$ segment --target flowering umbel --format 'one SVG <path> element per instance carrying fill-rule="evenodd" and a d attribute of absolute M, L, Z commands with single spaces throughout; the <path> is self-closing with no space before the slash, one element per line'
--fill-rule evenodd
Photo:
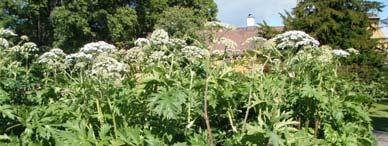
<path fill-rule="evenodd" d="M 35 43 L 31 42 L 26 42 L 28 43 L 24 43 L 21 47 L 21 50 L 19 51 L 26 52 L 34 52 L 39 51 L 39 49 L 37 45 Z"/>
<path fill-rule="evenodd" d="M 49 65 L 53 63 L 59 61 L 57 60 L 62 60 L 64 59 L 66 55 L 63 51 L 63 50 L 57 48 L 50 50 L 50 51 L 43 54 L 38 58 L 38 63 L 44 64 L 48 64 Z"/>
<path fill-rule="evenodd" d="M 225 46 L 226 49 L 231 49 L 232 50 L 236 48 L 237 47 L 237 43 L 234 41 L 230 39 L 223 37 L 222 37 L 219 42 L 221 44 L 224 46 Z"/>
<path fill-rule="evenodd" d="M 6 39 L 2 38 L 0 38 L 0 50 L 2 48 L 6 49 L 9 48 L 9 43 Z"/>
<path fill-rule="evenodd" d="M 152 43 L 149 42 L 151 41 L 145 38 L 139 38 L 135 41 L 135 45 L 139 47 L 143 47 L 148 46 Z"/>
<path fill-rule="evenodd" d="M 161 29 L 158 29 L 154 31 L 151 36 L 151 39 L 150 39 L 153 44 L 158 45 L 165 45 L 169 43 L 169 36 L 167 32 L 165 30 Z"/>
<path fill-rule="evenodd" d="M 333 52 L 333 54 L 338 57 L 346 57 L 350 55 L 350 53 L 346 51 L 339 49 L 335 49 L 331 51 Z"/>
<path fill-rule="evenodd" d="M 126 52 L 126 56 L 125 54 L 124 60 L 128 61 L 128 63 L 140 63 L 146 60 L 146 55 L 143 48 L 139 47 L 136 47 L 132 48 L 127 51 Z"/>
<path fill-rule="evenodd" d="M 57 69 L 66 68 L 65 61 L 66 54 L 61 49 L 57 48 L 51 50 L 50 51 L 43 54 L 39 57 L 37 63 L 44 65 L 49 69 Z"/>
<path fill-rule="evenodd" d="M 0 28 L 0 37 L 6 37 L 17 36 L 17 34 L 15 34 L 12 30 L 8 29 L 6 29 Z"/>
<path fill-rule="evenodd" d="M 115 51 L 116 49 L 117 48 L 113 45 L 107 43 L 103 41 L 98 41 L 100 42 L 95 42 L 89 43 L 83 46 L 80 50 L 80 52 L 82 52 L 86 54 L 97 54 L 105 52 L 109 53 Z"/>
<path fill-rule="evenodd" d="M 182 52 L 185 57 L 190 60 L 193 60 L 205 58 L 209 56 L 209 52 L 207 50 L 199 48 L 200 47 L 192 46 L 187 46 L 182 49 Z"/>
<path fill-rule="evenodd" d="M 96 75 L 104 77 L 121 77 L 122 75 L 122 73 L 126 72 L 128 69 L 127 65 L 118 61 L 112 57 L 106 56 L 102 54 L 96 58 L 96 62 L 92 65 L 91 73 L 92 75 Z"/>
<path fill-rule="evenodd" d="M 281 49 L 294 48 L 298 48 L 306 46 L 318 47 L 320 45 L 319 41 L 318 41 L 309 35 L 302 31 L 289 31 L 278 35 L 273 38 L 277 44 L 277 48 Z"/>

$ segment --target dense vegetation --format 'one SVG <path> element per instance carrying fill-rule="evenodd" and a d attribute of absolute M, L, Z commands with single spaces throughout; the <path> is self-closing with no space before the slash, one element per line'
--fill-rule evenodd
<path fill-rule="evenodd" d="M 177 146 L 192 145 L 296 145 L 356 145 L 363 146 L 376 144 L 372 129 L 369 111 L 378 98 L 387 97 L 387 64 L 384 64 L 383 55 L 374 53 L 373 48 L 360 48 L 327 42 L 304 26 L 301 20 L 309 20 L 296 15 L 295 21 L 286 23 L 289 27 L 298 24 L 298 29 L 309 31 L 312 36 L 302 31 L 288 31 L 280 34 L 264 24 L 268 31 L 261 32 L 263 37 L 252 37 L 245 41 L 257 49 L 240 52 L 232 51 L 238 45 L 230 39 L 214 37 L 217 31 L 227 31 L 235 28 L 219 22 L 204 22 L 215 19 L 217 8 L 212 0 L 141 0 L 127 1 L 115 0 L 93 1 L 84 0 L 42 1 L 6 0 L 0 2 L 0 25 L 14 29 L 18 35 L 9 29 L 0 29 L 0 145 L 173 145 Z M 354 25 L 363 37 L 371 35 L 363 29 L 369 22 L 363 22 L 358 26 Z M 222 44 L 226 51 L 212 49 L 210 42 Z M 352 18 L 335 21 L 356 24 Z M 316 2 L 320 5 L 329 4 L 335 6 L 335 1 Z M 362 11 L 355 21 L 365 16 L 366 11 Z M 325 43 L 345 49 L 333 49 Z M 298 7 L 305 5 L 308 1 L 303 1 Z M 354 35 L 342 39 L 354 39 Z M 335 38 L 338 34 L 329 34 Z"/>
<path fill-rule="evenodd" d="M 283 16 L 286 28 L 290 30 L 302 30 L 310 34 L 315 37 L 323 43 L 334 47 L 345 48 L 366 49 L 370 49 L 375 47 L 375 43 L 371 38 L 372 33 L 370 30 L 371 22 L 367 20 L 371 13 L 380 11 L 382 7 L 382 3 L 369 0 L 329 0 L 325 1 L 317 0 L 302 0 L 292 12 Z"/>
<path fill-rule="evenodd" d="M 65 52 L 73 52 L 86 43 L 94 41 L 101 40 L 112 43 L 118 46 L 125 47 L 131 44 L 138 37 L 143 37 L 153 31 L 155 25 L 160 26 L 166 26 L 165 23 L 170 18 L 166 18 L 166 13 L 169 14 L 179 11 L 178 15 L 182 14 L 183 17 L 174 17 L 174 20 L 187 22 L 189 24 L 195 23 L 190 27 L 195 28 L 195 25 L 204 24 L 203 20 L 215 20 L 217 12 L 217 6 L 213 0 L 111 0 L 94 1 L 88 0 L 41 0 L 37 1 L 21 0 L 2 0 L 0 3 L 0 27 L 11 28 L 21 35 L 28 35 L 32 41 L 37 43 L 37 45 L 49 47 L 53 46 L 63 48 Z M 163 28 L 169 31 L 171 29 Z M 175 34 L 174 31 L 169 33 Z"/>
<path fill-rule="evenodd" d="M 377 92 L 373 85 L 359 83 L 356 75 L 348 74 L 345 78 L 336 73 L 341 66 L 338 60 L 342 58 L 357 55 L 357 50 L 349 50 L 352 54 L 342 50 L 333 50 L 327 46 L 319 46 L 319 42 L 302 32 L 292 31 L 279 35 L 268 41 L 261 41 L 260 48 L 246 52 L 240 59 L 236 59 L 227 52 L 221 53 L 206 49 L 206 46 L 198 41 L 188 45 L 185 40 L 170 37 L 164 30 L 155 30 L 149 39 L 140 38 L 136 42 L 136 47 L 127 50 L 121 49 L 104 42 L 97 42 L 86 44 L 77 53 L 65 54 L 61 49 L 53 49 L 39 56 L 37 46 L 31 42 L 26 42 L 26 36 L 22 36 L 21 41 L 10 31 L 2 29 L 1 38 L 0 87 L 0 130 L 2 134 L 0 138 L 2 144 L 41 145 L 226 145 L 374 145 L 375 141 L 368 112 Z M 261 38 L 251 38 L 250 40 L 266 40 Z M 215 23 L 206 26 L 220 26 Z M 224 44 L 230 48 L 234 45 Z"/>
<path fill-rule="evenodd" d="M 387 91 L 388 89 L 388 84 L 387 80 L 388 76 L 388 68 L 383 64 L 387 62 L 386 56 L 382 53 L 388 48 L 377 48 L 378 41 L 373 39 L 372 38 L 372 32 L 377 29 L 376 25 L 378 21 L 374 22 L 370 21 L 369 17 L 376 17 L 376 15 L 383 7 L 381 2 L 370 0 L 328 0 L 324 1 L 320 0 L 301 0 L 292 12 L 282 15 L 285 25 L 285 30 L 301 30 L 311 35 L 323 44 L 327 44 L 334 48 L 347 49 L 353 48 L 359 51 L 360 55 L 347 58 L 342 60 L 343 65 L 340 72 L 346 74 L 350 72 L 358 74 L 362 81 L 368 84 L 377 84 L 376 88 L 382 89 L 382 91 Z M 265 31 L 263 36 L 270 34 L 271 35 L 278 33 L 278 32 L 271 30 L 265 23 L 261 26 Z M 388 95 L 384 92 L 380 96 L 381 98 L 388 97 Z"/>

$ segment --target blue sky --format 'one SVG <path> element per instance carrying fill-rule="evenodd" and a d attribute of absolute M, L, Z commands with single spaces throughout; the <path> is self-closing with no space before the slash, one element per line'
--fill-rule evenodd
<path fill-rule="evenodd" d="M 290 11 L 296 4 L 296 0 L 214 0 L 218 5 L 219 12 L 218 13 L 218 19 L 225 23 L 231 24 L 237 26 L 246 26 L 246 18 L 250 13 L 254 15 L 256 19 L 256 22 L 262 22 L 263 20 L 267 21 L 270 25 L 277 26 L 282 25 L 282 20 L 279 14 L 284 12 L 284 10 Z M 388 4 L 388 0 L 376 0 L 384 3 L 387 7 L 385 7 L 383 12 L 380 13 L 380 17 L 384 18 L 388 18 Z"/>

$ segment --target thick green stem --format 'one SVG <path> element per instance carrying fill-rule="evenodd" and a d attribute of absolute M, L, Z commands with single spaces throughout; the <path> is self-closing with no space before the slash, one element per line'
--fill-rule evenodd
<path fill-rule="evenodd" d="M 207 74 L 207 78 L 205 82 L 205 86 L 204 101 L 204 116 L 203 114 L 207 128 L 208 136 L 208 143 L 212 146 L 214 146 L 212 132 L 210 124 L 210 121 L 208 115 L 208 89 L 210 77 L 209 78 Z"/>
<path fill-rule="evenodd" d="M 231 115 L 230 111 L 227 112 L 229 120 L 229 121 L 233 131 L 236 132 L 237 132 L 237 128 L 235 127 L 233 123 L 233 119 Z"/>
<path fill-rule="evenodd" d="M 113 128 L 114 132 L 115 138 L 117 138 L 117 127 L 115 114 L 115 110 L 113 109 L 114 105 L 112 105 L 112 103 L 108 97 L 108 101 L 109 107 L 112 113 L 112 118 L 113 126 L 114 130 Z"/>

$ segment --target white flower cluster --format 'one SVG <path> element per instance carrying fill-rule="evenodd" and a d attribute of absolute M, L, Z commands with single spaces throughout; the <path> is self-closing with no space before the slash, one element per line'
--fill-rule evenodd
<path fill-rule="evenodd" d="M 131 63 L 136 62 L 138 63 L 141 62 L 145 61 L 146 57 L 146 55 L 143 48 L 139 47 L 135 47 L 130 49 L 126 52 L 125 59 L 126 60 Z"/>
<path fill-rule="evenodd" d="M 150 55 L 150 59 L 153 60 L 158 60 L 165 59 L 166 58 L 165 53 L 166 52 L 160 51 L 156 51 L 154 52 Z"/>
<path fill-rule="evenodd" d="M 225 53 L 223 51 L 216 49 L 215 49 L 210 52 L 212 56 L 221 56 Z"/>
<path fill-rule="evenodd" d="M 31 42 L 26 42 L 28 43 L 24 43 L 22 47 L 25 48 L 23 50 L 28 52 L 32 52 L 40 50 L 39 49 L 38 47 L 35 43 Z"/>
<path fill-rule="evenodd" d="M 164 45 L 169 43 L 169 36 L 167 32 L 165 30 L 161 29 L 158 29 L 154 31 L 153 32 L 151 36 L 151 39 L 150 39 L 153 44 L 158 45 Z"/>
<path fill-rule="evenodd" d="M 29 41 L 29 37 L 25 35 L 23 35 L 19 38 L 21 38 L 21 40 L 25 41 Z"/>
<path fill-rule="evenodd" d="M 340 57 L 346 57 L 350 55 L 350 53 L 346 51 L 339 49 L 336 49 L 332 50 L 332 52 L 335 56 Z"/>
<path fill-rule="evenodd" d="M 92 65 L 91 74 L 94 75 L 100 75 L 104 77 L 113 77 L 111 76 L 117 77 L 121 77 L 121 73 L 126 72 L 128 68 L 126 64 L 122 63 L 111 57 L 103 55 L 100 55 L 96 60 L 98 61 Z"/>
<path fill-rule="evenodd" d="M 231 25 L 223 23 L 216 21 L 213 21 L 205 23 L 205 27 L 211 28 L 224 29 L 232 29 L 236 28 Z"/>
<path fill-rule="evenodd" d="M 251 37 L 247 39 L 244 43 L 244 44 L 248 44 L 250 45 L 249 48 L 246 49 L 251 49 L 264 48 L 264 46 L 267 41 L 267 39 L 260 37 L 253 36 L 255 37 Z"/>
<path fill-rule="evenodd" d="M 251 42 L 255 43 L 260 42 L 261 43 L 263 43 L 268 40 L 262 37 L 258 37 L 254 36 L 255 37 L 251 37 L 247 39 L 245 43 L 253 43 Z"/>
<path fill-rule="evenodd" d="M 173 47 L 183 47 L 187 46 L 187 44 L 185 40 L 173 38 L 174 39 L 170 39 L 169 44 Z"/>
<path fill-rule="evenodd" d="M 80 52 L 82 52 L 86 54 L 97 54 L 105 52 L 108 52 L 106 53 L 112 52 L 116 50 L 116 47 L 113 45 L 107 43 L 103 41 L 98 41 L 100 42 L 95 42 L 89 43 L 83 46 L 80 50 Z"/>
<path fill-rule="evenodd" d="M 93 60 L 93 55 L 84 53 L 85 52 L 78 52 L 76 53 L 71 54 L 67 55 L 66 55 L 65 59 L 67 63 L 80 62 L 89 62 Z"/>
<path fill-rule="evenodd" d="M 63 50 L 57 48 L 50 50 L 50 51 L 43 54 L 38 58 L 38 63 L 43 64 L 45 64 L 50 65 L 55 64 L 59 61 L 64 59 L 66 55 L 63 51 Z"/>
<path fill-rule="evenodd" d="M 0 38 L 0 48 L 4 48 L 5 49 L 9 48 L 9 43 L 6 39 L 2 38 Z"/>
<path fill-rule="evenodd" d="M 100 54 L 109 53 L 116 51 L 116 47 L 103 41 L 98 41 L 100 42 L 95 42 L 89 43 L 85 45 L 81 48 L 79 52 L 67 55 L 65 58 L 66 62 L 69 63 L 85 62 L 89 62 L 93 61 L 94 58 Z"/>
<path fill-rule="evenodd" d="M 319 52 L 320 50 L 320 54 L 317 58 L 320 62 L 324 63 L 328 63 L 332 61 L 333 58 L 332 49 L 330 46 L 321 46 Z"/>
<path fill-rule="evenodd" d="M 139 47 L 143 47 L 148 46 L 151 44 L 149 40 L 145 38 L 139 38 L 135 41 L 135 45 Z"/>
<path fill-rule="evenodd" d="M 192 46 L 186 46 L 188 47 L 184 47 L 182 50 L 183 55 L 188 59 L 200 59 L 205 58 L 209 56 L 209 52 L 207 50 L 199 48 L 200 47 Z"/>
<path fill-rule="evenodd" d="M 350 48 L 346 50 L 348 51 L 348 52 L 353 54 L 357 54 L 356 55 L 360 54 L 359 51 L 353 48 Z"/>
<path fill-rule="evenodd" d="M 147 61 L 149 63 L 151 64 L 149 65 L 152 65 L 157 62 L 161 62 L 162 60 L 162 62 L 169 58 L 170 57 L 166 55 L 165 52 L 161 51 L 154 51 L 149 57 Z"/>
<path fill-rule="evenodd" d="M 39 49 L 37 45 L 35 43 L 31 42 L 27 42 L 25 43 L 20 47 L 17 46 L 13 47 L 13 51 L 24 53 L 25 52 L 34 52 L 39 51 Z"/>
<path fill-rule="evenodd" d="M 258 51 L 262 53 L 267 55 L 268 54 L 277 55 L 281 55 L 281 54 L 277 48 L 276 49 L 276 44 L 274 40 L 272 39 L 269 40 L 263 43 L 263 48 L 259 50 Z"/>
<path fill-rule="evenodd" d="M 293 58 L 292 57 L 290 63 L 293 64 L 304 63 L 309 62 L 313 59 L 314 59 L 313 55 L 310 51 L 306 50 L 307 51 L 303 50 L 300 50 L 300 52 L 299 50 Z"/>
<path fill-rule="evenodd" d="M 222 37 L 219 42 L 221 44 L 225 46 L 227 50 L 228 49 L 235 49 L 237 47 L 237 43 L 230 39 L 223 37 Z"/>
<path fill-rule="evenodd" d="M 276 42 L 277 44 L 277 48 L 281 49 L 292 48 L 299 48 L 305 46 L 310 46 L 317 47 L 321 44 L 319 42 L 309 35 L 302 31 L 289 31 L 278 35 L 273 38 Z"/>
<path fill-rule="evenodd" d="M 0 37 L 4 37 L 17 36 L 17 34 L 15 34 L 12 30 L 0 28 Z"/>

